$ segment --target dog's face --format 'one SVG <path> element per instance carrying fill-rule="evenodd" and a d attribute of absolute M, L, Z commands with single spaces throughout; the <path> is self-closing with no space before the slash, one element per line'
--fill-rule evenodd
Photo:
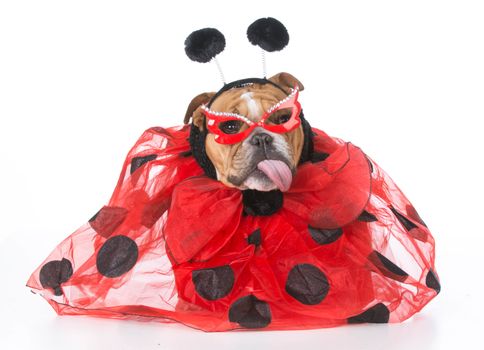
<path fill-rule="evenodd" d="M 238 188 L 242 190 L 251 189 L 262 191 L 269 191 L 279 188 L 282 192 L 288 189 L 295 174 L 305 139 L 302 128 L 300 124 L 296 129 L 285 133 L 275 133 L 258 126 L 243 140 L 234 144 L 223 144 L 216 142 L 214 133 L 208 133 L 205 142 L 206 153 L 216 169 L 217 179 L 228 186 Z M 224 92 L 215 99 L 210 108 L 212 111 L 234 113 L 244 116 L 254 122 L 258 122 L 266 111 L 280 101 L 287 97 L 285 93 L 271 84 L 252 84 L 243 87 L 230 89 Z M 194 98 L 187 111 L 185 122 L 192 116 L 193 123 L 201 129 L 206 120 L 200 106 L 210 99 L 215 93 L 204 93 Z M 300 91 L 304 88 L 299 81 L 288 73 L 280 73 L 269 79 L 280 86 L 289 93 L 294 86 L 298 85 Z M 289 110 L 283 109 L 272 114 L 267 122 L 277 124 L 282 122 L 288 118 Z M 220 127 L 225 128 L 227 133 L 240 132 L 249 127 L 245 124 L 221 123 Z"/>

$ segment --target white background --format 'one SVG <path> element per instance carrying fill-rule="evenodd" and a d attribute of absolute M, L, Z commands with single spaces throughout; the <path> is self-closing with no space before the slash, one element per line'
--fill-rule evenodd
<path fill-rule="evenodd" d="M 482 348 L 483 309 L 483 194 L 484 42 L 484 13 L 482 1 L 222 1 L 15 1 L 0 1 L 0 349 L 189 349 L 212 348 L 235 349 L 461 349 Z M 194 29 L 216 27 L 226 35 L 227 48 L 219 57 L 228 81 L 261 75 L 260 52 L 246 41 L 245 29 L 256 18 L 273 15 L 287 25 L 291 39 L 287 50 L 266 55 L 269 75 L 286 70 L 300 79 L 307 89 L 300 95 L 307 119 L 314 126 L 358 145 L 386 170 L 413 203 L 436 238 L 436 264 L 443 290 L 422 312 L 403 324 L 354 326 L 306 331 L 205 333 L 177 324 L 142 323 L 79 317 L 58 317 L 46 302 L 24 287 L 30 274 L 60 241 L 84 223 L 110 198 L 127 152 L 147 127 L 181 125 L 187 104 L 198 92 L 219 90 L 221 84 L 215 65 L 190 62 L 182 50 L 185 37 Z"/>

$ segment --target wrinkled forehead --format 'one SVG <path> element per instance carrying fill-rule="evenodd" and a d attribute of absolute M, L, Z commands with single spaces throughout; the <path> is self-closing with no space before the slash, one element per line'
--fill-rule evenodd
<path fill-rule="evenodd" d="M 223 112 L 236 113 L 245 116 L 255 122 L 259 120 L 265 112 L 280 101 L 287 97 L 287 95 L 277 88 L 269 84 L 254 84 L 246 86 L 231 89 L 223 93 L 215 99 L 211 106 L 211 110 L 219 112 Z"/>

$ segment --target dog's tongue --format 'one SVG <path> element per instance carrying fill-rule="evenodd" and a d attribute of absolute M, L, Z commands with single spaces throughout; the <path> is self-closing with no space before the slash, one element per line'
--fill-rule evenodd
<path fill-rule="evenodd" d="M 290 187 L 292 180 L 292 175 L 291 171 L 287 165 L 283 161 L 275 160 L 264 160 L 258 163 L 257 167 L 269 177 L 276 186 L 282 191 L 287 191 Z"/>

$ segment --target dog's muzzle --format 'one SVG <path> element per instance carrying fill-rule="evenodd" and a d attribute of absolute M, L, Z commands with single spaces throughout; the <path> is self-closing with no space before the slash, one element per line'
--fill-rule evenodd
<path fill-rule="evenodd" d="M 281 147 L 277 145 L 277 141 L 274 139 L 277 135 L 274 136 L 264 131 L 255 131 L 246 141 L 246 146 L 248 149 L 246 157 L 247 161 L 247 165 L 241 172 L 236 175 L 230 175 L 227 180 L 236 186 L 242 186 L 249 177 L 252 181 L 256 180 L 267 183 L 270 180 L 280 191 L 287 191 L 290 187 L 293 177 L 295 173 L 295 169 L 291 169 L 291 164 L 286 153 Z"/>

